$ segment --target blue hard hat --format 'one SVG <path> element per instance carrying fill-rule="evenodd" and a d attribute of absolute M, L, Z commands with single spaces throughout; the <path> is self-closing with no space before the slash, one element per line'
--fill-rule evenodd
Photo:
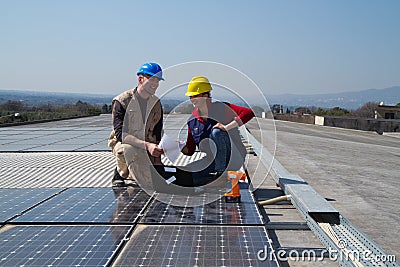
<path fill-rule="evenodd" d="M 165 80 L 164 79 L 162 76 L 162 70 L 160 66 L 156 63 L 152 62 L 150 62 L 142 65 L 137 73 L 138 76 L 142 74 L 154 76 L 161 80 Z"/>

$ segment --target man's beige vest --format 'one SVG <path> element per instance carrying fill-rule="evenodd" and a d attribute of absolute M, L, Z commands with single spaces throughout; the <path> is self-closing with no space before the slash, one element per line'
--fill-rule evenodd
<path fill-rule="evenodd" d="M 149 142 L 156 143 L 156 136 L 154 132 L 154 129 L 156 125 L 163 116 L 162 109 L 160 101 L 157 97 L 153 95 L 149 97 L 147 104 L 146 115 L 145 117 L 147 122 L 143 124 L 142 114 L 139 103 L 137 99 L 137 88 L 128 90 L 115 97 L 112 102 L 112 106 L 116 100 L 117 101 L 120 102 L 122 106 L 126 111 L 124 121 L 123 133 L 124 132 L 134 136 L 138 138 Z M 113 148 L 117 142 L 114 132 L 112 130 L 109 140 L 108 145 Z M 125 124 L 129 124 L 127 128 Z"/>

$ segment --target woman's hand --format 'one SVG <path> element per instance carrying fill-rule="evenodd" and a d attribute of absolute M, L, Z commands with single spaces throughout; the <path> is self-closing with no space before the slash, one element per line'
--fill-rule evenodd
<path fill-rule="evenodd" d="M 235 120 L 233 120 L 233 121 L 226 125 L 222 124 L 223 123 L 218 123 L 215 125 L 214 125 L 212 129 L 215 129 L 216 128 L 220 129 L 224 131 L 230 131 L 230 130 L 239 126 L 238 122 Z"/>
<path fill-rule="evenodd" d="M 212 128 L 212 129 L 216 129 L 217 128 L 221 130 L 226 131 L 228 130 L 225 125 L 221 123 L 219 123 L 215 124 Z"/>

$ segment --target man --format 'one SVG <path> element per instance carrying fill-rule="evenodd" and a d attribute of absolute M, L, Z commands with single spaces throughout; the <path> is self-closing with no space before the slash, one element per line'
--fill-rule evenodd
<path fill-rule="evenodd" d="M 142 164 L 161 164 L 161 154 L 164 152 L 157 145 L 161 139 L 163 123 L 163 113 L 161 104 L 159 99 L 154 95 L 159 85 L 159 81 L 163 80 L 161 67 L 156 63 L 150 62 L 142 65 L 137 73 L 137 79 L 138 83 L 136 88 L 127 90 L 114 98 L 112 102 L 112 108 L 113 130 L 111 133 L 108 144 L 116 158 L 116 167 L 112 181 L 112 187 L 121 187 L 126 186 L 124 179 L 138 180 L 135 176 L 135 165 Z"/>
<path fill-rule="evenodd" d="M 188 134 L 186 144 L 181 150 L 183 154 L 191 156 L 195 152 L 196 146 L 207 154 L 204 159 L 193 163 L 189 168 L 194 169 L 194 185 L 199 186 L 204 185 L 216 179 L 228 170 L 236 171 L 243 165 L 246 154 L 246 150 L 240 138 L 238 127 L 246 123 L 255 116 L 251 109 L 224 102 L 212 102 L 211 93 L 212 88 L 210 83 L 206 77 L 196 76 L 189 82 L 187 91 L 185 95 L 189 96 L 194 108 L 192 115 L 187 122 L 188 128 Z"/>

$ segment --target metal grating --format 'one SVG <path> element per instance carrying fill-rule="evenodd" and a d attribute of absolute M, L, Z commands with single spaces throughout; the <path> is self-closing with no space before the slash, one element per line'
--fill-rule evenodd
<path fill-rule="evenodd" d="M 370 267 L 379 266 L 394 266 L 392 267 L 398 266 L 395 261 L 394 255 L 389 255 L 374 242 L 361 232 L 345 218 L 341 216 L 341 220 L 340 224 L 336 224 L 324 225 L 324 227 L 331 237 L 336 241 L 337 241 L 341 250 L 341 254 L 347 257 L 355 257 L 352 261 L 363 266 L 372 266 Z M 364 253 L 358 254 L 360 250 Z"/>

